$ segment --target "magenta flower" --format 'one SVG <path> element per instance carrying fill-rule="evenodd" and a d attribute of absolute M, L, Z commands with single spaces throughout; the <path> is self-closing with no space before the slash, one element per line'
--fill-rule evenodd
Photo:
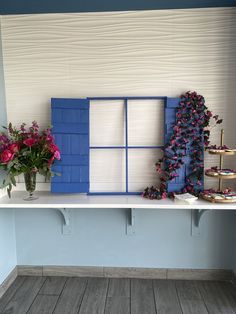
<path fill-rule="evenodd" d="M 9 150 L 13 153 L 18 153 L 20 149 L 20 147 L 19 143 L 13 143 L 9 146 Z"/>
<path fill-rule="evenodd" d="M 181 100 L 176 111 L 176 121 L 172 128 L 172 135 L 168 143 L 167 142 L 163 150 L 164 154 L 163 158 L 159 162 L 157 170 L 161 168 L 161 164 L 164 163 L 162 173 L 160 189 L 148 188 L 145 191 L 144 196 L 151 198 L 160 198 L 160 193 L 167 193 L 166 188 L 166 184 L 174 179 L 178 176 L 175 171 L 181 168 L 185 163 L 190 161 L 190 168 L 189 166 L 190 174 L 186 178 L 187 185 L 183 188 L 182 192 L 198 193 L 199 189 L 197 186 L 202 186 L 203 167 L 204 169 L 202 152 L 203 142 L 207 147 L 210 143 L 209 139 L 210 131 L 205 129 L 209 125 L 212 120 L 214 120 L 214 124 L 219 124 L 223 121 L 218 116 L 213 114 L 206 106 L 204 97 L 194 92 L 189 91 L 182 95 L 181 96 Z M 186 160 L 185 156 L 189 157 Z"/>
<path fill-rule="evenodd" d="M 36 139 L 32 138 L 28 138 L 22 142 L 26 145 L 26 146 L 31 147 L 36 143 Z"/>
<path fill-rule="evenodd" d="M 49 150 L 53 153 L 55 153 L 56 151 L 60 151 L 59 150 L 58 146 L 52 143 L 49 145 Z"/>
<path fill-rule="evenodd" d="M 62 159 L 61 158 L 59 150 L 58 150 L 54 152 L 54 157 L 58 160 Z"/>
<path fill-rule="evenodd" d="M 8 149 L 4 150 L 1 154 L 0 159 L 1 157 L 1 162 L 3 163 L 7 163 L 13 159 L 14 157 L 14 153 L 13 153 L 9 150 Z"/>
<path fill-rule="evenodd" d="M 0 133 L 0 165 L 6 172 L 7 180 L 3 180 L 3 186 L 6 186 L 8 191 L 8 195 L 10 195 L 11 189 L 15 182 L 14 177 L 22 173 L 31 172 L 38 172 L 48 178 L 58 174 L 51 171 L 51 166 L 55 159 L 61 160 L 59 148 L 54 143 L 54 139 L 50 128 L 39 132 L 39 126 L 37 122 L 33 121 L 31 126 L 26 129 L 26 123 L 21 124 L 20 128 L 16 128 L 10 122 L 6 133 Z"/>

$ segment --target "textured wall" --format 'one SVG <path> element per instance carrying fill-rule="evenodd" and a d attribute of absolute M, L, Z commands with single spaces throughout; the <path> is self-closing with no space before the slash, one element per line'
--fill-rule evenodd
<path fill-rule="evenodd" d="M 81 1 L 67 0 L 66 2 L 63 0 L 46 0 L 36 1 L 26 0 L 22 1 L 14 0 L 8 1 L 0 1 L 0 14 L 18 14 L 41 13 L 77 12 L 117 11 L 138 10 L 152 10 L 173 8 L 192 8 L 213 7 L 234 6 L 236 5 L 234 0 L 200 0 L 196 1 L 180 0 L 160 0 L 156 1 L 150 0 L 128 0 L 130 1 L 122 0 L 118 1 L 112 0 L 103 0 L 97 1 L 91 0 Z"/>
<path fill-rule="evenodd" d="M 4 74 L 3 65 L 2 47 L 1 38 L 1 30 L 2 32 L 1 25 L 2 21 L 0 17 L 0 114 L 0 130 L 2 130 L 2 125 L 6 125 L 7 120 L 6 109 L 5 90 Z"/>
<path fill-rule="evenodd" d="M 226 118 L 226 126 L 232 119 L 228 109 L 232 109 L 232 102 L 234 98 L 234 86 L 232 81 L 235 77 L 235 54 L 236 46 L 234 34 L 236 26 L 236 8 L 220 8 L 216 9 L 172 10 L 111 13 L 76 14 L 59 14 L 4 16 L 2 33 L 3 41 L 8 119 L 14 122 L 18 122 L 24 120 L 31 121 L 33 116 L 45 124 L 50 122 L 49 105 L 50 97 L 60 97 L 126 95 L 160 95 L 177 96 L 183 91 L 195 89 L 206 97 L 209 107 L 216 110 Z"/>
<path fill-rule="evenodd" d="M 210 108 L 223 117 L 227 144 L 232 145 L 236 144 L 234 132 L 229 126 L 233 126 L 236 112 L 234 104 L 234 95 L 236 72 L 236 63 L 235 59 L 236 47 L 235 35 L 236 25 L 236 8 L 211 8 L 207 9 L 174 10 L 106 13 L 25 15 L 9 16 L 3 16 L 3 51 L 4 57 L 8 119 L 16 124 L 22 121 L 30 122 L 35 119 L 45 126 L 50 122 L 50 97 L 74 97 L 124 95 L 160 95 L 177 96 L 181 93 L 188 90 L 195 90 L 204 95 Z M 220 127 L 212 130 L 212 137 L 213 143 L 219 143 Z M 214 166 L 218 161 L 217 157 L 211 159 L 206 154 L 206 166 Z M 233 165 L 234 160 L 228 157 L 227 166 Z M 211 182 L 207 180 L 209 186 Z"/>
<path fill-rule="evenodd" d="M 16 250 L 15 233 L 15 229 L 14 210 L 5 209 L 0 209 L 0 285 L 6 277 L 13 269 L 16 265 Z M 6 117 L 5 98 L 5 94 L 4 81 L 2 56 L 1 43 L 1 22 L 0 24 L 0 126 L 6 125 Z M 0 172 L 0 181 L 2 177 Z"/>

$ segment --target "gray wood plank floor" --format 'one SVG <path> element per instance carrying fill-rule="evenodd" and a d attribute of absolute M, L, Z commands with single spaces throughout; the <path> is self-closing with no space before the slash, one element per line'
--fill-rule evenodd
<path fill-rule="evenodd" d="M 90 278 L 56 277 L 35 277 L 18 277 L 2 298 L 0 300 L 0 314 L 36 314 L 40 313 L 51 314 L 132 314 L 227 314 L 236 313 L 236 288 L 231 282 L 203 281 L 163 280 L 127 279 Z"/>

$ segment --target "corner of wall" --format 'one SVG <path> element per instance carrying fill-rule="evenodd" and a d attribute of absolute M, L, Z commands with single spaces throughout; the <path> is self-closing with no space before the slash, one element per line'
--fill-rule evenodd
<path fill-rule="evenodd" d="M 0 14 L 0 108 L 1 112 L 0 119 L 0 129 L 2 125 L 6 124 L 7 120 L 6 105 L 5 87 L 4 72 L 3 58 L 2 47 L 2 35 L 1 37 L 2 29 L 2 17 Z"/>
<path fill-rule="evenodd" d="M 1 258 L 0 263 L 0 287 L 14 270 L 17 264 L 16 249 L 15 221 L 15 215 L 14 210 L 10 209 L 0 209 L 0 254 Z M 1 111 L 0 120 L 0 126 L 5 125 L 7 121 L 6 107 L 5 98 L 5 85 L 4 78 L 3 59 L 2 50 L 1 27 L 2 18 L 0 15 L 0 113 Z"/>
<path fill-rule="evenodd" d="M 236 282 L 236 244 L 235 246 L 236 242 L 236 234 L 234 231 L 233 246 L 233 261 L 232 270 L 234 274 L 235 280 L 235 284 Z M 235 218 L 234 216 L 234 221 L 236 224 L 236 213 L 234 214 Z"/>

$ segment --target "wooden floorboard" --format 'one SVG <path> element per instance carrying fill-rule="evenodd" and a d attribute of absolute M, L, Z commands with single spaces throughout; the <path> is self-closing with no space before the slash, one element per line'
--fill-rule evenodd
<path fill-rule="evenodd" d="M 4 309 L 12 298 L 16 292 L 23 284 L 24 283 L 25 277 L 17 277 L 16 279 L 3 296 L 0 300 L 0 313 L 2 313 Z"/>
<path fill-rule="evenodd" d="M 154 280 L 153 282 L 154 294 L 155 298 L 156 308 L 158 314 L 181 314 L 184 312 L 182 312 L 177 293 L 175 285 L 175 281 L 169 280 Z"/>
<path fill-rule="evenodd" d="M 87 279 L 85 278 L 69 278 L 66 283 L 58 301 L 55 309 L 53 313 L 56 314 L 77 314 L 79 310 L 82 300 L 87 284 Z"/>
<path fill-rule="evenodd" d="M 64 287 L 65 283 L 67 279 L 66 277 L 48 277 L 45 282 L 40 291 L 39 294 L 48 295 L 60 295 Z"/>
<path fill-rule="evenodd" d="M 155 306 L 154 297 L 153 285 L 152 280 L 142 279 L 131 279 L 131 313 L 134 314 L 155 314 L 156 312 Z"/>
<path fill-rule="evenodd" d="M 109 286 L 107 296 L 110 297 L 126 297 L 130 298 L 130 279 L 113 279 L 113 278 L 109 280 Z"/>
<path fill-rule="evenodd" d="M 203 299 L 194 281 L 183 281 L 179 280 L 181 281 L 176 281 L 175 284 L 180 303 L 183 313 L 184 314 L 208 314 L 208 312 Z"/>
<path fill-rule="evenodd" d="M 124 297 L 108 297 L 107 299 L 105 311 L 105 314 L 129 314 L 130 312 L 130 298 Z"/>
<path fill-rule="evenodd" d="M 130 279 L 111 279 L 109 280 L 109 284 L 106 303 L 105 314 L 129 314 L 130 312 Z"/>
<path fill-rule="evenodd" d="M 224 292 L 222 286 L 221 288 L 221 283 L 217 282 L 209 282 L 205 281 L 207 282 L 197 282 L 200 291 L 205 303 L 209 313 L 220 314 L 231 314 L 236 313 L 234 309 L 232 307 L 232 299 Z"/>
<path fill-rule="evenodd" d="M 37 295 L 27 314 L 52 314 L 58 299 L 58 296 L 54 295 Z"/>
<path fill-rule="evenodd" d="M 236 313 L 236 290 L 234 285 L 230 282 L 218 282 L 218 284 L 220 287 L 220 288 L 230 304 L 234 312 Z"/>
<path fill-rule="evenodd" d="M 106 278 L 89 278 L 88 280 L 88 284 L 84 295 L 80 309 L 79 314 L 104 314 L 106 301 L 108 285 L 108 279 Z"/>
<path fill-rule="evenodd" d="M 236 313 L 236 287 L 230 282 L 178 280 L 165 280 L 100 278 L 46 277 L 27 277 L 18 277 L 2 298 L 0 300 L 0 314 L 37 314 L 41 313 L 50 314 L 229 314 Z"/>
<path fill-rule="evenodd" d="M 27 277 L 21 286 L 16 292 L 5 308 L 2 313 L 5 314 L 25 314 L 28 310 L 33 302 L 38 293 L 46 279 L 45 277 Z"/>

